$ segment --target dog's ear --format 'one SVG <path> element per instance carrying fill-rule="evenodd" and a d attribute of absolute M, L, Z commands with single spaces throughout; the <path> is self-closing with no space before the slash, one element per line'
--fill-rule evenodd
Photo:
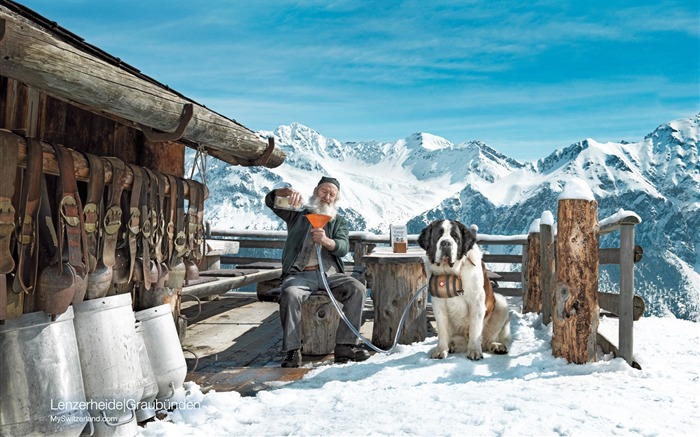
<path fill-rule="evenodd" d="M 467 226 L 457 220 L 456 223 L 461 235 L 462 244 L 461 249 L 461 256 L 466 255 L 476 242 L 476 238 L 472 232 Z"/>
<path fill-rule="evenodd" d="M 419 236 L 417 241 L 420 247 L 426 251 L 427 253 L 430 242 L 433 225 L 431 222 L 431 224 L 424 228 L 421 232 Z"/>

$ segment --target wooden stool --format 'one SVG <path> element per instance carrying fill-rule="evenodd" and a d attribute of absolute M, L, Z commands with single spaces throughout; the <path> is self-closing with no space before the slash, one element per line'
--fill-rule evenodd
<path fill-rule="evenodd" d="M 328 295 L 319 293 L 320 294 L 312 294 L 302 305 L 302 355 L 326 355 L 334 352 L 336 331 L 338 327 L 338 323 L 343 323 L 333 303 Z"/>

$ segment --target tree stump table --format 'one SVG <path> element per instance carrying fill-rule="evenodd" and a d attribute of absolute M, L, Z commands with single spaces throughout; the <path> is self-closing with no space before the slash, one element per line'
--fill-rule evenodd
<path fill-rule="evenodd" d="M 407 253 L 394 253 L 390 247 L 378 247 L 371 253 L 363 258 L 371 278 L 371 295 L 374 307 L 374 323 L 372 337 L 372 343 L 379 348 L 386 349 L 390 348 L 393 344 L 401 317 L 412 296 L 422 287 L 427 284 L 427 278 L 424 270 L 423 257 L 425 253 L 421 248 L 409 248 Z M 410 344 L 414 342 L 423 341 L 427 336 L 427 287 L 417 297 L 408 313 L 399 338 L 399 344 Z"/>

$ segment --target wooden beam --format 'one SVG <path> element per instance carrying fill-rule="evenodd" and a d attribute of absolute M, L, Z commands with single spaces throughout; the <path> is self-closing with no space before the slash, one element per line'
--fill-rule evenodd
<path fill-rule="evenodd" d="M 492 272 L 501 276 L 495 280 L 500 283 L 503 282 L 522 282 L 523 276 L 522 272 L 516 271 L 509 271 L 505 272 L 497 271 Z"/>
<path fill-rule="evenodd" d="M 183 287 L 182 294 L 194 296 L 201 298 L 213 295 L 217 295 L 225 293 L 230 290 L 248 285 L 281 277 L 282 269 L 271 269 L 269 270 L 262 270 L 258 272 L 242 276 L 227 278 L 221 278 L 216 281 L 203 283 L 196 285 Z"/>
<path fill-rule="evenodd" d="M 22 168 L 26 168 L 28 151 L 26 139 L 9 131 L 4 129 L 0 129 L 0 143 L 7 143 L 12 144 L 19 149 L 18 166 Z M 58 176 L 60 173 L 54 149 L 47 143 L 42 141 L 43 155 L 43 166 L 42 171 L 47 174 Z M 89 178 L 89 164 L 84 154 L 72 149 L 68 149 L 73 158 L 75 170 L 75 176 L 77 180 L 84 182 L 88 182 Z M 112 182 L 113 173 L 111 165 L 108 160 L 103 160 L 105 176 L 104 183 L 109 186 Z M 125 169 L 127 174 L 126 181 L 124 188 L 130 190 L 133 183 L 133 172 L 128 165 Z M 189 192 L 189 184 L 183 184 L 183 193 L 187 199 Z M 170 194 L 170 187 L 167 178 L 165 181 L 165 194 Z M 208 191 L 205 185 L 205 197 L 208 197 Z"/>
<path fill-rule="evenodd" d="M 279 166 L 285 160 L 285 153 L 278 148 L 273 149 L 266 163 L 256 162 L 268 152 L 269 143 L 254 132 L 236 122 L 189 100 L 162 85 L 112 64 L 59 39 L 43 27 L 0 6 L 0 18 L 4 23 L 3 37 L 0 41 L 0 70 L 3 76 L 15 79 L 58 98 L 90 107 L 93 112 L 112 114 L 134 123 L 133 127 L 146 126 L 151 129 L 166 132 L 173 132 L 178 128 L 183 110 L 188 103 L 193 105 L 193 114 L 181 138 L 204 146 L 209 154 L 232 164 L 249 165 L 264 165 L 271 168 Z"/>
<path fill-rule="evenodd" d="M 494 287 L 494 292 L 508 297 L 521 297 L 523 293 L 523 292 L 522 288 L 514 288 L 500 287 L 496 287 L 495 289 Z"/>
<path fill-rule="evenodd" d="M 607 311 L 615 315 L 620 316 L 619 302 L 620 300 L 620 294 L 618 293 L 605 292 L 601 291 L 598 294 L 599 307 L 603 310 Z M 635 321 L 642 317 L 646 307 L 644 300 L 641 296 L 634 295 L 632 301 L 632 320 Z"/>
<path fill-rule="evenodd" d="M 489 263 L 511 263 L 518 264 L 522 263 L 523 257 L 522 255 L 498 254 L 484 254 L 482 258 L 484 262 Z"/>

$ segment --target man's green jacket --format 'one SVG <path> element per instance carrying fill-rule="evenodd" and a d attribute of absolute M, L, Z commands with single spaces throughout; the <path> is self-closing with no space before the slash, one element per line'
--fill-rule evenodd
<path fill-rule="evenodd" d="M 283 277 L 287 275 L 294 264 L 297 256 L 301 252 L 304 241 L 311 229 L 310 222 L 306 219 L 305 214 L 311 211 L 302 211 L 300 212 L 274 208 L 274 202 L 277 190 L 273 190 L 265 196 L 265 204 L 279 217 L 286 222 L 288 235 L 283 249 L 282 258 Z M 349 250 L 349 233 L 346 219 L 337 215 L 324 227 L 327 236 L 335 241 L 336 245 L 336 249 L 330 253 L 336 261 L 338 272 L 344 272 L 344 264 L 341 258 L 347 254 Z M 328 251 L 324 247 L 322 251 Z"/>

